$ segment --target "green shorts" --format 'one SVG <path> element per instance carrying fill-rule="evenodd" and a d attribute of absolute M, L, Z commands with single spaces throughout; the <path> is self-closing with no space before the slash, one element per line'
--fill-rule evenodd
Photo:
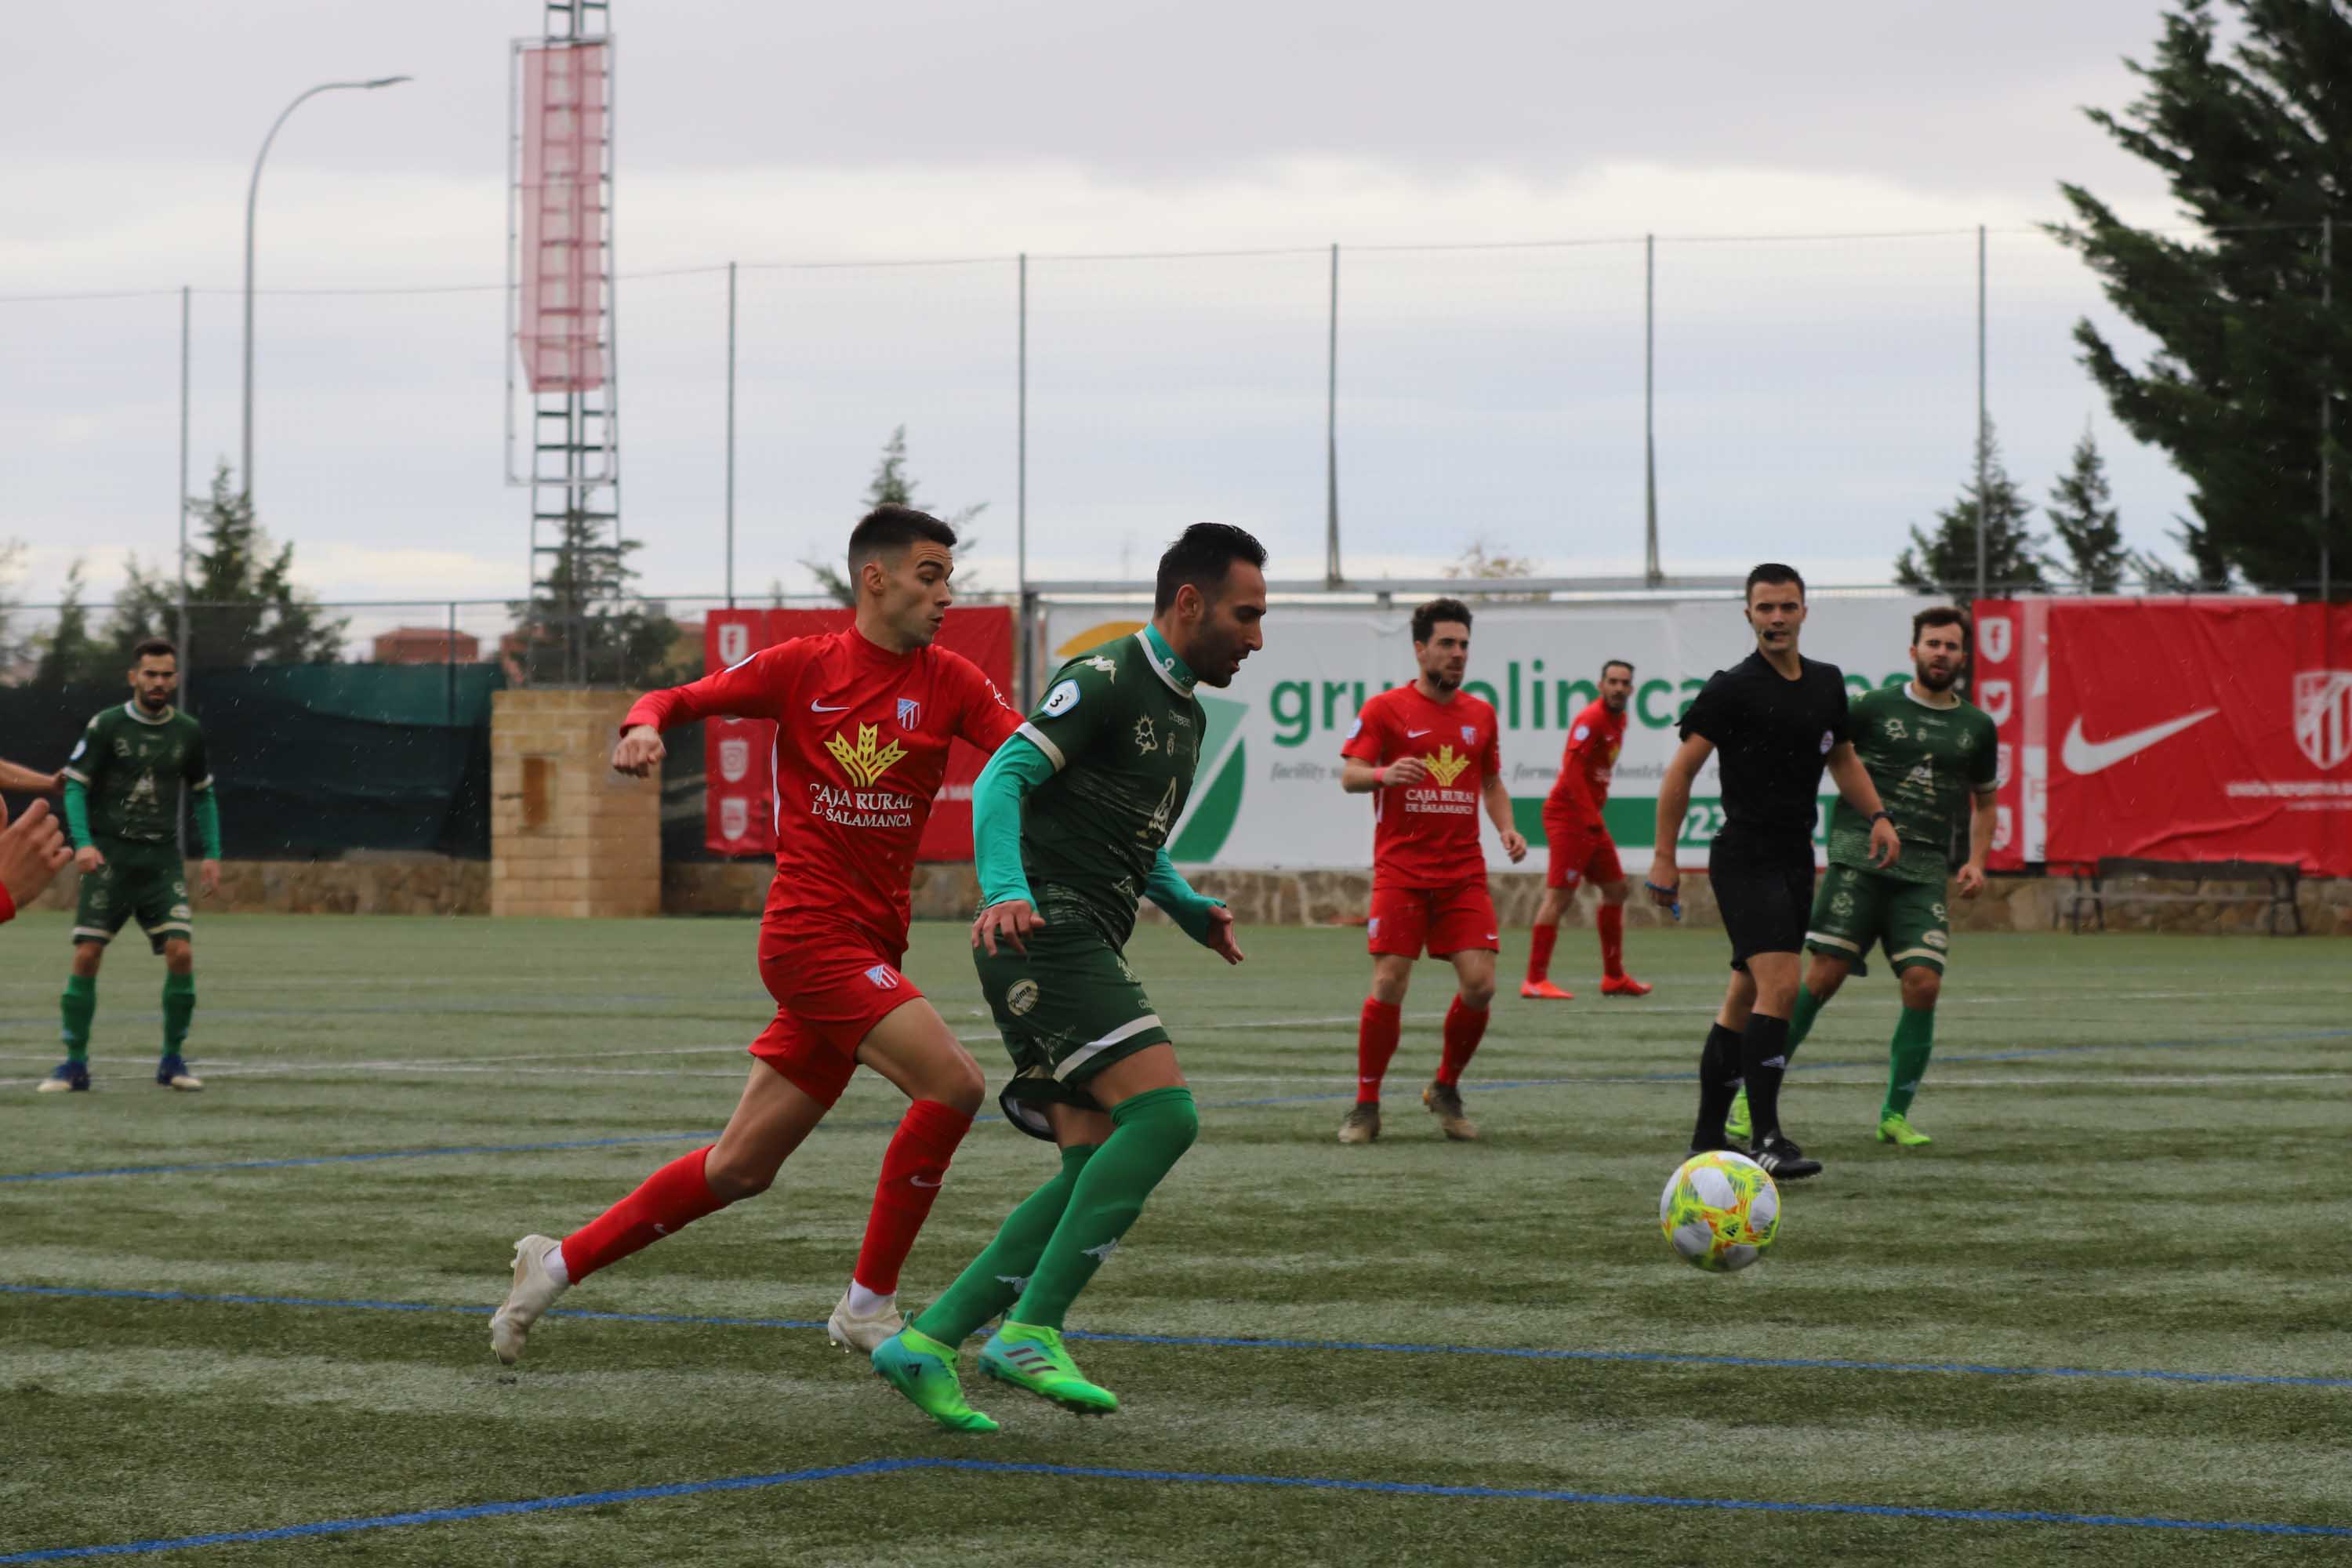
<path fill-rule="evenodd" d="M 1856 975 L 1867 973 L 1864 959 L 1874 943 L 1882 946 L 1896 973 L 1914 965 L 1928 965 L 1940 974 L 1945 970 L 1949 937 L 1945 883 L 1909 881 L 1848 866 L 1832 866 L 1824 873 L 1813 900 L 1805 943 L 1807 952 L 1849 960 Z"/>
<path fill-rule="evenodd" d="M 1099 932 L 1076 921 L 1066 919 L 1029 934 L 1026 955 L 1002 942 L 994 958 L 975 948 L 974 957 L 981 984 L 1016 1073 L 999 1097 L 1011 1124 L 1040 1139 L 1054 1139 L 1043 1105 L 1056 1102 L 1096 1111 L 1104 1109 L 1083 1086 L 1102 1068 L 1151 1046 L 1169 1042 L 1170 1036 L 1124 956 Z"/>
<path fill-rule="evenodd" d="M 74 942 L 108 943 L 128 920 L 135 918 L 156 952 L 161 953 L 169 939 L 192 940 L 192 910 L 184 865 L 175 844 L 102 838 L 97 842 L 105 864 L 82 878 L 71 938 Z"/>

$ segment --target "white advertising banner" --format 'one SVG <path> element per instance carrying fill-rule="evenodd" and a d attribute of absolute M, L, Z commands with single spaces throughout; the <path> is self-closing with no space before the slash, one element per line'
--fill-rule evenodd
<path fill-rule="evenodd" d="M 1414 679 L 1409 609 L 1281 605 L 1267 615 L 1265 648 L 1249 658 L 1231 689 L 1200 691 L 1211 719 L 1202 770 L 1170 848 L 1178 862 L 1238 868 L 1341 868 L 1368 867 L 1373 834 L 1370 801 L 1341 793 L 1339 748 L 1357 710 L 1371 693 Z M 1592 698 L 1602 662 L 1624 658 L 1635 666 L 1635 690 L 1606 816 L 1632 875 L 1654 846 L 1657 786 L 1678 740 L 1674 726 L 1710 674 L 1745 658 L 1754 647 L 1736 600 L 1716 599 L 1599 605 L 1476 605 L 1466 690 L 1492 703 L 1501 720 L 1501 752 L 1518 827 L 1537 847 L 1523 868 L 1541 868 L 1541 804 L 1557 776 L 1569 725 Z M 1841 666 L 1853 692 L 1910 679 L 1910 616 L 1937 600 L 1894 595 L 1817 601 L 1802 635 L 1806 655 Z M 1045 644 L 1053 663 L 1139 627 L 1135 611 L 1097 606 L 1049 605 Z M 1712 762 L 1696 781 L 1677 851 L 1685 866 L 1702 866 L 1721 817 Z M 1508 867 L 1491 827 L 1486 832 L 1490 867 Z"/>

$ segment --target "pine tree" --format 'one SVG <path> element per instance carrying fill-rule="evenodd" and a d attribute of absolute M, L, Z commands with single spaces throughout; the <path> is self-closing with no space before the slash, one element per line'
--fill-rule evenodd
<path fill-rule="evenodd" d="M 2155 354 L 2135 370 L 2087 320 L 2074 330 L 2083 362 L 2134 436 L 2166 449 L 2191 484 L 2194 512 L 2179 537 L 2200 577 L 2225 581 L 2232 569 L 2261 587 L 2286 588 L 2317 575 L 2322 396 L 2333 405 L 2331 543 L 2337 563 L 2352 557 L 2352 476 L 2347 473 L 2342 372 L 2352 365 L 2352 233 L 2336 237 L 2331 305 L 2323 305 L 2323 219 L 2352 214 L 2352 7 L 2335 0 L 2186 0 L 2167 16 L 2152 66 L 2131 65 L 2148 90 L 2121 114 L 2095 110 L 2088 116 L 2123 147 L 2164 173 L 2177 202 L 2204 232 L 2191 238 L 2132 227 L 2081 185 L 2061 185 L 2078 221 L 2052 232 L 2083 254 L 2117 309 L 2159 341 Z"/>
<path fill-rule="evenodd" d="M 191 551 L 187 647 L 181 650 L 184 668 L 237 668 L 263 664 L 320 664 L 338 662 L 349 621 L 331 616 L 292 581 L 293 544 L 276 545 L 257 523 L 248 495 L 234 488 L 226 460 L 217 465 L 207 499 L 194 502 L 202 542 Z M 121 657 L 147 636 L 174 637 L 177 620 L 177 574 L 143 567 L 134 558 L 108 627 L 107 637 Z"/>
<path fill-rule="evenodd" d="M 517 617 L 518 634 L 509 648 L 525 683 L 647 686 L 671 684 L 699 673 L 699 654 L 663 605 L 644 598 L 635 589 L 637 572 L 628 560 L 643 544 L 626 537 L 607 541 L 602 519 L 573 517 L 562 522 L 552 565 L 529 602 L 509 606 Z"/>
<path fill-rule="evenodd" d="M 86 563 L 78 558 L 68 571 L 55 626 L 35 639 L 37 661 L 29 684 L 37 689 L 55 690 L 72 683 L 118 679 L 128 662 L 112 642 L 91 634 L 88 606 L 84 603 Z"/>
<path fill-rule="evenodd" d="M 2123 543 L 2118 512 L 2113 504 L 2104 462 L 2088 426 L 2073 451 L 2071 466 L 2053 487 L 2045 512 L 2076 587 L 2083 592 L 2104 595 L 2116 593 L 2138 563 Z"/>
<path fill-rule="evenodd" d="M 1987 580 L 1997 591 L 2046 588 L 2041 542 L 2028 529 L 2032 510 L 2001 463 L 1993 430 L 1989 422 L 1978 439 L 1979 464 L 1954 505 L 1937 513 L 1937 524 L 1932 532 L 1911 527 L 1911 542 L 1894 563 L 1897 582 L 1915 590 L 1948 597 L 1963 605 L 1974 595 L 1977 580 L 1977 533 L 1982 518 L 1987 547 Z"/>
<path fill-rule="evenodd" d="M 918 482 L 908 470 L 907 426 L 898 426 L 885 444 L 876 470 L 861 500 L 866 511 L 883 505 L 920 506 L 916 498 Z M 844 606 L 855 607 L 857 590 L 836 563 L 815 557 L 806 557 L 799 563 L 815 578 L 821 590 Z M 976 549 L 979 536 L 966 532 L 969 524 L 988 508 L 988 502 L 971 504 L 942 519 L 959 532 L 957 552 L 960 558 Z M 968 574 L 959 576 L 955 587 L 965 596 L 982 590 L 975 580 Z"/>

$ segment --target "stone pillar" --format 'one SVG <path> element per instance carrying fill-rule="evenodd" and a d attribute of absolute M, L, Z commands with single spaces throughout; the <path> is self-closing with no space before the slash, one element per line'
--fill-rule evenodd
<path fill-rule="evenodd" d="M 489 910 L 493 915 L 583 918 L 650 916 L 661 912 L 659 784 L 616 775 L 608 765 L 621 720 L 633 700 L 630 693 L 578 689 L 518 689 L 495 693 L 492 716 L 492 848 Z"/>

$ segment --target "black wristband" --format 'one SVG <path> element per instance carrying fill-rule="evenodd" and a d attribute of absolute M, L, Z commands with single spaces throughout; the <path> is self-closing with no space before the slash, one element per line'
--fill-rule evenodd
<path fill-rule="evenodd" d="M 1880 821 L 1885 821 L 1892 825 L 1891 814 L 1882 808 L 1871 816 L 1868 820 L 1868 825 L 1874 826 Z"/>

